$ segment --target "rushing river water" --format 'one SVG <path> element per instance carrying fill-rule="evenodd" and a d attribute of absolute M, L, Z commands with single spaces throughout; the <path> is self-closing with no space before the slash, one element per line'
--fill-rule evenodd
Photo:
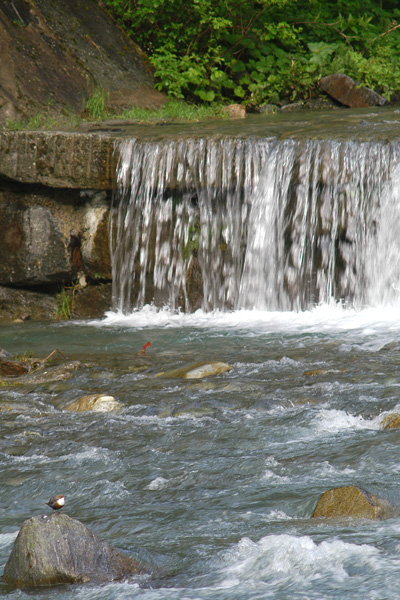
<path fill-rule="evenodd" d="M 86 585 L 20 592 L 0 584 L 0 597 L 44 599 L 62 598 L 119 600 L 124 598 L 209 600 L 248 599 L 396 598 L 400 593 L 400 520 L 341 522 L 310 519 L 320 493 L 335 486 L 355 484 L 399 504 L 399 431 L 382 429 L 385 413 L 399 410 L 400 319 L 398 306 L 355 311 L 323 306 L 304 312 L 243 311 L 185 315 L 147 307 L 128 316 L 111 312 L 100 322 L 45 324 L 28 323 L 1 328 L 1 345 L 16 354 L 28 351 L 45 358 L 55 347 L 86 364 L 68 380 L 0 389 L 1 412 L 0 427 L 0 563 L 3 568 L 23 519 L 49 511 L 44 504 L 53 493 L 66 494 L 66 511 L 117 547 L 145 561 L 151 573 L 139 580 L 96 586 Z M 157 378 L 156 373 L 201 360 L 222 360 L 232 364 L 232 372 L 199 381 Z M 73 413 L 62 410 L 68 401 L 95 391 L 114 395 L 124 406 L 120 413 Z M 146 341 L 153 343 L 144 357 L 137 355 Z"/>

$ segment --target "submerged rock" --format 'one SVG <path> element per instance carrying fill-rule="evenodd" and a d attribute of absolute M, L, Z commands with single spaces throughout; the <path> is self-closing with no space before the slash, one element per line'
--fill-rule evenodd
<path fill-rule="evenodd" d="M 340 518 L 346 517 L 376 520 L 381 520 L 395 516 L 400 515 L 400 508 L 392 505 L 386 500 L 380 498 L 357 486 L 345 486 L 329 490 L 323 493 L 318 501 L 313 513 L 311 517 Z"/>
<path fill-rule="evenodd" d="M 48 516 L 44 515 L 36 516 L 24 522 L 17 537 L 4 570 L 3 580 L 18 588 L 89 582 L 93 581 L 98 583 L 120 579 L 141 572 L 140 565 L 130 557 L 112 547 L 105 541 L 98 537 L 79 521 L 71 518 L 64 514 L 54 513 Z"/>
<path fill-rule="evenodd" d="M 390 413 L 384 417 L 382 421 L 382 425 L 383 429 L 387 429 L 398 428 L 400 427 L 400 414 L 398 413 Z"/>
<path fill-rule="evenodd" d="M 217 361 L 213 362 L 200 362 L 177 369 L 157 374 L 158 377 L 192 379 L 198 379 L 209 376 L 221 374 L 231 370 L 232 366 L 226 363 Z"/>
<path fill-rule="evenodd" d="M 69 361 L 62 364 L 50 367 L 45 364 L 42 364 L 32 372 L 19 378 L 19 382 L 22 384 L 40 384 L 57 381 L 64 381 L 70 379 L 72 376 L 72 372 L 83 368 L 85 365 L 79 361 Z"/>
<path fill-rule="evenodd" d="M 109 395 L 93 394 L 81 397 L 77 400 L 69 404 L 65 408 L 66 410 L 79 412 L 83 411 L 104 412 L 113 412 L 121 409 L 122 405 L 112 396 Z"/>
<path fill-rule="evenodd" d="M 360 86 L 351 78 L 344 74 L 333 74 L 322 78 L 320 82 L 321 88 L 333 98 L 346 106 L 353 108 L 358 108 L 372 106 L 377 106 L 388 104 L 387 100 L 369 88 Z"/>

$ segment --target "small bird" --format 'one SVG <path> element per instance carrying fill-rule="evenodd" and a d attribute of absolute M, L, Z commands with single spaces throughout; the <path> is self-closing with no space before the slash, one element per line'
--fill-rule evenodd
<path fill-rule="evenodd" d="M 65 503 L 65 499 L 64 495 L 58 495 L 53 497 L 46 503 L 51 509 L 56 510 L 61 509 L 63 507 Z"/>

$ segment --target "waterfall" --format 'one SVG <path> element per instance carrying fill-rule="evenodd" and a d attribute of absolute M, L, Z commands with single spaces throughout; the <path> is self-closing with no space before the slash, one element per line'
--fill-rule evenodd
<path fill-rule="evenodd" d="M 116 192 L 110 226 L 114 306 L 126 312 L 150 302 L 186 310 L 256 308 L 271 310 L 302 310 L 316 304 L 333 300 L 358 306 L 396 302 L 400 289 L 398 262 L 400 231 L 400 144 L 375 142 L 225 138 L 146 141 L 131 139 L 120 142 Z"/>

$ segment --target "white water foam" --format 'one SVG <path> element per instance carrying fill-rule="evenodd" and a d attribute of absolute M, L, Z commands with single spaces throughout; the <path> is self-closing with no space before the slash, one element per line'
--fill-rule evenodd
<path fill-rule="evenodd" d="M 321 409 L 316 415 L 311 423 L 312 426 L 316 433 L 328 433 L 333 434 L 345 431 L 376 430 L 380 429 L 382 420 L 380 416 L 370 419 L 366 419 L 359 415 L 353 415 L 343 410 L 329 409 Z"/>
<path fill-rule="evenodd" d="M 226 587 L 235 587 L 248 580 L 268 582 L 272 584 L 290 583 L 292 585 L 305 585 L 319 579 L 326 578 L 336 583 L 341 583 L 354 574 L 355 569 L 361 573 L 365 570 L 376 571 L 380 569 L 382 562 L 379 550 L 372 546 L 364 544 L 359 545 L 334 539 L 316 544 L 311 537 L 305 536 L 300 537 L 288 534 L 266 536 L 255 542 L 246 537 L 241 539 L 239 543 L 228 553 L 224 560 L 230 565 L 225 568 L 226 575 L 224 583 Z"/>
<path fill-rule="evenodd" d="M 317 333 L 329 335 L 341 334 L 343 342 L 343 351 L 350 351 L 353 338 L 367 350 L 378 350 L 398 336 L 400 332 L 400 305 L 369 308 L 363 310 L 347 309 L 338 304 L 319 305 L 311 310 L 299 312 L 289 312 L 252 310 L 220 311 L 206 312 L 202 310 L 191 313 L 171 310 L 167 307 L 159 309 L 150 304 L 127 315 L 120 311 L 107 313 L 103 319 L 90 321 L 89 324 L 96 327 L 104 327 L 134 329 L 138 330 L 155 328 L 159 329 L 186 328 L 215 331 L 229 331 L 251 336 L 263 335 L 273 333 L 292 335 L 307 333 Z M 350 345 L 346 344 L 350 339 Z"/>

